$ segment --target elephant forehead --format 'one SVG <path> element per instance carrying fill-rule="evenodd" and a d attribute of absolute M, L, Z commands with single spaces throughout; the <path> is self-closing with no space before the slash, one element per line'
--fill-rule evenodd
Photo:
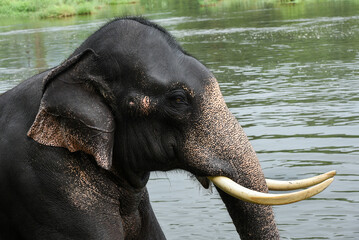
<path fill-rule="evenodd" d="M 166 89 L 179 87 L 194 93 L 197 92 L 201 92 L 205 91 L 205 86 L 209 84 L 213 81 L 208 79 L 214 79 L 212 73 L 202 64 L 197 60 L 192 57 L 183 54 L 179 56 L 172 56 L 170 60 L 164 62 L 163 60 L 152 63 L 145 67 L 146 71 L 146 78 L 144 78 L 142 84 L 151 88 L 154 86 L 163 87 Z"/>
<path fill-rule="evenodd" d="M 115 41 L 110 38 L 103 39 L 107 44 L 98 45 L 96 41 L 90 41 L 91 45 L 89 47 L 94 48 L 99 55 L 108 56 L 117 62 L 117 64 L 107 64 L 106 67 L 111 68 L 113 73 L 120 73 L 118 80 L 126 77 L 126 84 L 135 85 L 134 88 L 144 88 L 151 89 L 163 87 L 167 88 L 172 84 L 176 82 L 185 84 L 193 89 L 200 88 L 204 85 L 203 80 L 213 76 L 208 69 L 195 58 L 186 54 L 171 36 L 158 28 L 150 26 L 129 19 L 124 21 L 116 21 L 109 25 L 103 30 L 104 34 L 98 37 L 102 39 L 106 34 L 110 35 L 117 32 Z M 127 81 L 130 77 L 132 81 Z"/>

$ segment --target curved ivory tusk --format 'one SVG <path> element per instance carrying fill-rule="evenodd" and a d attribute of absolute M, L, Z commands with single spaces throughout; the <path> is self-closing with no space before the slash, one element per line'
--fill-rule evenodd
<path fill-rule="evenodd" d="M 228 194 L 234 197 L 248 202 L 265 205 L 280 205 L 292 203 L 306 199 L 311 197 L 317 194 L 322 191 L 331 184 L 334 178 L 330 178 L 319 184 L 308 189 L 296 192 L 283 194 L 276 194 L 264 193 L 251 190 L 244 187 L 236 183 L 232 180 L 226 177 L 220 176 L 215 176 L 213 177 L 208 177 L 217 187 L 221 189 Z"/>
<path fill-rule="evenodd" d="M 322 182 L 336 175 L 336 171 L 334 170 L 317 176 L 305 179 L 300 180 L 288 181 L 281 181 L 269 179 L 266 179 L 267 185 L 269 190 L 274 190 L 281 191 L 292 190 L 310 187 Z"/>

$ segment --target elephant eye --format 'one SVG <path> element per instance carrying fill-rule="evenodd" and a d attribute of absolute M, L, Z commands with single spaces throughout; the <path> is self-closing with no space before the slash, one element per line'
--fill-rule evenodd
<path fill-rule="evenodd" d="M 181 97 L 177 96 L 175 100 L 176 103 L 184 103 L 185 101 L 183 97 Z"/>
<path fill-rule="evenodd" d="M 176 92 L 172 92 L 172 93 L 169 99 L 170 99 L 170 101 L 175 107 L 179 106 L 188 105 L 188 103 L 187 98 L 185 93 L 181 91 L 174 91 Z"/>

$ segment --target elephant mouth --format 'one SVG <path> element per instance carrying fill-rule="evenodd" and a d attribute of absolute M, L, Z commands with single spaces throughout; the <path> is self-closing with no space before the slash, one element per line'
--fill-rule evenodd
<path fill-rule="evenodd" d="M 211 183 L 210 179 L 206 177 L 196 176 L 195 176 L 196 178 L 205 189 L 208 189 L 210 187 L 210 183 Z"/>
<path fill-rule="evenodd" d="M 331 171 L 314 177 L 305 179 L 292 181 L 281 181 L 269 179 L 265 179 L 269 190 L 282 191 L 296 190 L 298 189 L 307 188 L 307 189 L 291 193 L 277 194 L 265 193 L 256 191 L 243 187 L 229 178 L 222 176 L 216 176 L 202 177 L 196 176 L 197 180 L 201 183 L 204 188 L 208 188 L 211 181 L 219 188 L 228 194 L 236 198 L 247 202 L 264 205 L 279 205 L 288 204 L 307 199 L 321 192 L 329 186 L 332 182 L 337 171 Z"/>

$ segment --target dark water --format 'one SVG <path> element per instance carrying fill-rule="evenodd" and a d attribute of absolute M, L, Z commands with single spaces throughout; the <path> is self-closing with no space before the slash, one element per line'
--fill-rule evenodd
<path fill-rule="evenodd" d="M 27 77 L 60 63 L 91 33 L 113 16 L 118 15 L 142 14 L 167 28 L 182 44 L 185 49 L 206 64 L 216 75 L 228 105 L 244 128 L 258 154 L 265 174 L 268 178 L 283 179 L 305 178 L 334 169 L 339 172 L 332 185 L 322 193 L 308 200 L 293 204 L 274 208 L 282 239 L 359 239 L 359 61 L 359 1 L 353 0 L 342 1 L 298 0 L 296 4 L 288 4 L 284 1 L 229 1 L 223 0 L 214 5 L 202 6 L 196 1 L 141 1 L 136 4 L 116 7 L 102 11 L 94 16 L 55 20 L 0 19 L 0 93 L 11 88 Z M 239 238 L 216 191 L 211 192 L 203 189 L 184 172 L 165 173 L 153 173 L 148 185 L 153 205 L 161 225 L 169 239 L 234 239 Z"/>

